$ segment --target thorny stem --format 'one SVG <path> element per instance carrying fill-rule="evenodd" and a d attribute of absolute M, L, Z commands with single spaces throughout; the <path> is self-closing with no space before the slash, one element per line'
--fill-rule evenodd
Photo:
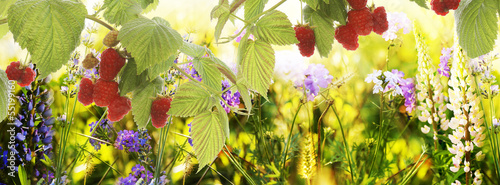
<path fill-rule="evenodd" d="M 108 24 L 103 21 L 92 15 L 86 15 L 85 18 L 89 19 L 98 23 L 112 31 L 113 30 L 115 30 L 112 26 Z"/>

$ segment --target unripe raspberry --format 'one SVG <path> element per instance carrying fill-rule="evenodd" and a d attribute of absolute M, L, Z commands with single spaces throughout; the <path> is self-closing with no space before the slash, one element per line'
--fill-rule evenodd
<path fill-rule="evenodd" d="M 169 111 L 172 99 L 171 97 L 160 97 L 153 101 L 151 108 L 151 115 L 152 125 L 157 128 L 161 128 L 165 126 L 167 122 L 167 120 L 169 116 L 167 113 Z"/>
<path fill-rule="evenodd" d="M 117 39 L 119 32 L 120 31 L 115 30 L 111 30 L 113 31 L 108 32 L 108 34 L 104 37 L 103 42 L 104 45 L 108 47 L 112 47 L 116 46 L 119 42 L 119 40 Z"/>
<path fill-rule="evenodd" d="M 365 8 L 358 10 L 352 10 L 348 12 L 348 24 L 351 24 L 358 35 L 364 35 L 362 36 L 368 35 L 370 34 L 373 28 L 373 18 L 371 13 L 369 9 L 365 7 Z"/>
<path fill-rule="evenodd" d="M 106 107 L 110 105 L 111 101 L 115 99 L 119 95 L 118 90 L 118 83 L 113 81 L 107 81 L 102 79 L 98 79 L 94 87 L 93 98 L 96 105 L 102 107 Z"/>
<path fill-rule="evenodd" d="M 85 69 L 91 69 L 95 67 L 99 64 L 99 60 L 97 58 L 96 59 L 92 53 L 89 53 L 85 56 L 87 57 L 83 60 L 82 65 Z"/>

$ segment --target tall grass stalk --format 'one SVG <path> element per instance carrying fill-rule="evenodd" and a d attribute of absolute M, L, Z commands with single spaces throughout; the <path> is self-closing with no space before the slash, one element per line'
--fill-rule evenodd
<path fill-rule="evenodd" d="M 156 185 L 160 184 L 159 183 L 159 178 L 162 167 L 161 168 L 164 155 L 164 151 L 168 136 L 170 125 L 171 125 L 172 117 L 170 117 L 168 122 L 167 124 L 167 128 L 163 127 L 160 130 L 159 142 L 158 146 L 159 146 L 156 160 L 156 164 L 154 173 L 154 177 L 153 179 Z"/>
<path fill-rule="evenodd" d="M 338 115 L 335 107 L 330 108 L 332 109 L 339 123 L 343 140 L 344 147 L 345 153 L 346 156 L 345 156 L 348 160 L 349 167 L 350 169 L 350 173 L 352 181 L 352 182 L 356 182 L 354 177 L 354 173 L 351 160 L 351 154 L 348 147 L 344 132 L 342 125 L 342 123 Z M 332 104 L 328 105 L 331 106 L 332 106 Z"/>
<path fill-rule="evenodd" d="M 64 162 L 64 158 L 66 150 L 66 146 L 73 121 L 74 113 L 77 102 L 77 98 L 75 97 L 74 99 L 72 113 L 71 111 L 71 116 L 69 116 L 69 123 L 67 118 L 66 121 L 69 124 L 62 123 L 62 129 L 61 133 L 62 133 L 60 140 L 59 149 L 59 153 L 55 176 L 56 180 L 56 184 L 62 184 L 61 180 L 62 168 Z M 65 105 L 66 109 L 66 115 L 69 115 L 69 105 L 70 97 L 71 87 L 69 87 Z"/>

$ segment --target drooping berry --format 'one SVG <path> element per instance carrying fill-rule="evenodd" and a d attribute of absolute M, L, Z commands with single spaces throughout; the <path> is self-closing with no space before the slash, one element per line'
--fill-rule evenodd
<path fill-rule="evenodd" d="M 160 97 L 153 101 L 151 108 L 151 111 L 152 125 L 157 128 L 161 128 L 165 126 L 167 122 L 167 120 L 169 116 L 167 113 L 169 111 L 172 98 L 170 97 Z"/>
<path fill-rule="evenodd" d="M 447 15 L 449 13 L 449 9 L 448 8 L 444 2 L 445 1 L 439 0 L 432 0 L 431 3 L 431 9 L 435 11 L 436 14 L 443 16 Z"/>
<path fill-rule="evenodd" d="M 24 87 L 30 85 L 35 79 L 36 75 L 33 69 L 28 67 L 22 66 L 21 65 L 19 61 L 15 62 L 13 62 L 7 67 L 6 71 L 8 79 L 11 80 L 17 81 L 19 86 Z"/>
<path fill-rule="evenodd" d="M 99 74 L 101 78 L 108 81 L 112 81 L 116 76 L 124 65 L 125 65 L 125 61 L 126 59 L 121 57 L 116 50 L 112 48 L 107 48 L 101 55 L 101 61 L 99 70 Z"/>
<path fill-rule="evenodd" d="M 366 7 L 367 3 L 367 0 L 347 0 L 350 5 L 351 5 L 352 9 L 358 10 Z"/>
<path fill-rule="evenodd" d="M 315 37 L 313 29 L 309 26 L 307 25 L 296 25 L 294 28 L 296 36 L 299 42 L 297 45 L 299 49 L 301 54 L 305 57 L 309 57 L 313 55 L 314 53 L 315 41 Z"/>
<path fill-rule="evenodd" d="M 82 103 L 82 104 L 86 106 L 89 105 L 94 102 L 93 97 L 94 89 L 94 85 L 92 80 L 88 78 L 82 78 L 81 83 L 80 81 L 78 96 L 78 101 Z"/>
<path fill-rule="evenodd" d="M 384 7 L 377 7 L 373 12 L 373 23 L 374 23 L 373 27 L 373 31 L 378 34 L 381 35 L 386 31 L 388 30 L 388 24 L 387 15 Z"/>
<path fill-rule="evenodd" d="M 115 30 L 111 30 L 113 31 L 108 32 L 108 34 L 104 37 L 103 42 L 104 45 L 108 47 L 112 47 L 116 46 L 119 42 L 119 40 L 117 39 L 119 32 L 120 31 Z"/>
<path fill-rule="evenodd" d="M 17 62 L 13 62 L 7 67 L 6 71 L 8 79 L 11 80 L 18 81 L 20 79 L 24 72 L 20 68 L 20 63 L 18 60 Z"/>
<path fill-rule="evenodd" d="M 92 53 L 89 53 L 85 56 L 87 57 L 83 60 L 82 65 L 85 69 L 91 69 L 95 67 L 99 64 L 99 60 L 96 58 L 95 57 Z"/>
<path fill-rule="evenodd" d="M 443 0 L 444 3 L 448 9 L 452 10 L 456 10 L 458 7 L 460 3 L 460 0 Z"/>
<path fill-rule="evenodd" d="M 24 87 L 30 85 L 35 79 L 36 75 L 33 69 L 26 67 L 24 70 L 24 74 L 22 75 L 20 81 L 19 79 L 18 84 L 22 87 Z"/>
<path fill-rule="evenodd" d="M 358 40 L 358 36 L 354 30 L 354 29 L 351 24 L 347 24 L 336 28 L 335 33 L 335 37 L 338 42 L 342 44 L 345 49 L 350 50 L 356 50 L 359 46 Z"/>
<path fill-rule="evenodd" d="M 373 28 L 373 17 L 369 9 L 365 7 L 365 8 L 358 10 L 352 10 L 348 12 L 348 23 L 351 24 L 358 35 L 369 35 L 371 32 Z"/>
<path fill-rule="evenodd" d="M 117 96 L 110 104 L 108 108 L 108 119 L 113 122 L 116 122 L 121 120 L 124 116 L 128 114 L 128 113 L 131 109 L 132 108 L 130 99 L 126 97 L 121 96 Z"/>
<path fill-rule="evenodd" d="M 106 107 L 110 105 L 111 101 L 115 99 L 118 95 L 119 97 L 118 90 L 118 83 L 114 81 L 107 81 L 102 79 L 98 79 L 94 86 L 93 99 L 96 105 L 102 107 Z"/>

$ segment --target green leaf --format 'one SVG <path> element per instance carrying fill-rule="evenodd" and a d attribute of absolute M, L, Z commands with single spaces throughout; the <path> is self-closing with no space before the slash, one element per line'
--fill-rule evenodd
<path fill-rule="evenodd" d="M 138 74 L 160 62 L 165 61 L 172 55 L 177 54 L 177 50 L 182 46 L 183 40 L 180 34 L 176 31 L 168 26 L 169 23 L 163 19 L 158 17 L 151 19 L 141 17 L 130 21 L 123 25 L 118 36 L 118 38 L 123 46 L 127 48 L 127 49 L 136 60 L 137 64 L 137 74 Z"/>
<path fill-rule="evenodd" d="M 11 5 L 15 3 L 17 1 L 15 0 L 0 0 L 0 20 L 3 19 L 7 18 L 7 11 Z M 0 25 L 0 39 L 2 39 L 8 32 L 9 31 L 8 22 L 7 23 L 1 24 Z"/>
<path fill-rule="evenodd" d="M 162 78 L 158 77 L 151 82 L 147 82 L 147 81 L 137 88 L 134 92 L 132 100 L 132 113 L 134 116 L 134 120 L 139 128 L 145 128 L 148 123 L 150 118 L 151 110 L 152 103 L 157 94 L 161 92 L 164 86 L 164 82 Z"/>
<path fill-rule="evenodd" d="M 120 84 L 119 82 L 120 95 L 123 96 L 130 92 L 132 92 L 137 89 L 138 89 L 139 86 L 147 81 L 147 73 L 146 71 L 142 73 L 139 76 L 137 73 L 137 66 L 135 61 L 132 57 L 130 60 L 129 58 L 127 63 L 122 70 L 121 74 L 120 75 Z"/>
<path fill-rule="evenodd" d="M 9 30 L 13 33 L 15 41 L 24 49 L 25 47 L 30 52 L 32 60 L 37 66 L 43 79 L 49 74 L 58 70 L 70 59 L 70 55 L 73 51 L 80 43 L 80 36 L 84 26 L 84 22 L 87 11 L 83 4 L 71 1 L 51 0 L 28 0 L 24 1 L 18 1 L 9 8 L 8 14 Z"/>
<path fill-rule="evenodd" d="M 230 136 L 229 121 L 229 119 L 227 113 L 220 103 L 215 103 L 216 107 L 220 116 L 218 117 L 221 119 L 219 119 L 223 129 L 225 135 L 228 140 Z"/>
<path fill-rule="evenodd" d="M 7 34 L 9 30 L 8 23 L 6 23 L 1 25 L 0 26 L 0 39 L 1 39 Z"/>
<path fill-rule="evenodd" d="M 110 23 L 114 24 L 121 25 L 131 20 L 138 18 L 139 15 L 142 11 L 141 7 L 136 0 L 105 0 L 104 3 L 103 7 L 105 7 L 106 8 L 103 14 L 104 18 Z"/>
<path fill-rule="evenodd" d="M 25 169 L 24 166 L 20 165 L 18 167 L 18 174 L 21 185 L 29 185 L 31 184 L 30 180 L 29 180 Z"/>
<path fill-rule="evenodd" d="M 238 75 L 247 80 L 245 84 L 251 89 L 256 91 L 267 99 L 267 91 L 271 82 L 271 78 L 274 70 L 275 60 L 274 51 L 271 46 L 271 45 L 263 41 L 259 40 L 253 41 L 248 39 L 247 43 L 246 52 L 244 53 Z"/>
<path fill-rule="evenodd" d="M 202 57 L 204 56 L 206 52 L 205 47 L 191 43 L 185 41 L 180 49 L 181 52 L 185 54 L 195 58 L 198 57 Z"/>
<path fill-rule="evenodd" d="M 415 2 L 417 4 L 422 7 L 426 9 L 428 9 L 428 7 L 426 3 L 426 0 L 409 0 Z"/>
<path fill-rule="evenodd" d="M 147 13 L 151 11 L 152 10 L 156 9 L 159 3 L 159 0 L 136 0 L 141 6 L 142 10 L 143 9 L 142 13 Z"/>
<path fill-rule="evenodd" d="M 222 30 L 224 26 L 228 20 L 230 15 L 230 11 L 228 1 L 226 0 L 221 0 L 219 4 L 212 9 L 211 14 L 211 19 L 217 18 L 218 20 L 215 28 L 214 35 L 216 42 L 217 42 L 220 37 Z"/>
<path fill-rule="evenodd" d="M 205 111 L 212 107 L 216 102 L 215 98 L 206 90 L 194 81 L 191 81 L 181 85 L 174 96 L 173 100 L 171 104 L 171 108 L 167 114 L 174 116 L 181 117 L 188 117 L 197 115 L 201 112 Z"/>
<path fill-rule="evenodd" d="M 274 10 L 268 13 L 261 18 L 256 24 L 256 26 L 252 28 L 252 31 L 258 39 L 262 39 L 262 40 L 271 44 L 281 45 L 285 45 L 299 43 L 295 36 L 295 32 L 287 16 L 282 12 Z"/>
<path fill-rule="evenodd" d="M 236 76 L 232 70 L 222 61 L 216 57 L 215 56 L 207 47 L 206 51 L 214 63 L 214 64 L 220 72 L 234 84 L 236 84 Z"/>
<path fill-rule="evenodd" d="M 311 26 L 313 26 L 314 33 L 316 41 L 316 46 L 319 53 L 321 57 L 328 57 L 328 55 L 332 49 L 332 46 L 334 41 L 334 37 L 335 29 L 333 28 L 333 24 L 331 20 L 326 19 L 317 12 L 316 11 L 311 14 L 310 20 Z"/>
<path fill-rule="evenodd" d="M 222 88 L 222 83 L 221 85 L 222 78 L 221 74 L 213 61 L 209 58 L 196 58 L 192 60 L 193 66 L 200 75 L 202 79 L 202 82 L 206 84 L 216 90 L 221 90 Z"/>
<path fill-rule="evenodd" d="M 325 14 L 329 16 L 328 17 L 338 22 L 342 25 L 344 25 L 346 24 L 347 14 L 346 5 L 344 0 L 335 0 L 329 3 L 330 4 L 321 3 L 321 9 L 324 9 Z"/>
<path fill-rule="evenodd" d="M 192 123 L 192 130 L 191 135 L 193 142 L 194 151 L 199 162 L 200 167 L 198 169 L 198 173 L 205 166 L 211 164 L 216 158 L 218 154 L 224 146 L 226 138 L 224 128 L 220 121 L 221 119 L 221 114 L 217 111 L 205 110 L 195 117 Z"/>
<path fill-rule="evenodd" d="M 244 82 L 241 81 L 245 79 L 240 79 L 236 85 L 237 89 L 240 94 L 241 98 L 242 98 L 246 108 L 247 112 L 250 113 L 252 109 L 252 100 L 250 96 L 250 93 Z"/>
<path fill-rule="evenodd" d="M 154 80 L 156 77 L 165 72 L 169 70 L 174 63 L 174 62 L 177 57 L 177 55 L 171 55 L 166 61 L 155 64 L 154 66 L 149 68 L 147 71 L 148 77 L 150 80 Z"/>
<path fill-rule="evenodd" d="M 304 2 L 310 7 L 314 10 L 315 10 L 319 7 L 318 6 L 319 1 L 317 0 L 300 0 Z"/>
<path fill-rule="evenodd" d="M 455 22 L 460 45 L 467 53 L 470 58 L 475 58 L 485 54 L 493 50 L 498 31 L 497 16 L 498 2 L 495 0 L 462 0 L 458 8 L 455 12 Z"/>
<path fill-rule="evenodd" d="M 0 70 L 0 120 L 4 120 L 7 116 L 8 109 L 9 105 L 8 98 L 10 90 L 7 75 L 4 70 Z"/>
<path fill-rule="evenodd" d="M 269 0 L 247 0 L 245 1 L 244 10 L 244 18 L 245 20 L 249 20 L 254 17 L 263 12 L 264 8 L 268 1 Z"/>

